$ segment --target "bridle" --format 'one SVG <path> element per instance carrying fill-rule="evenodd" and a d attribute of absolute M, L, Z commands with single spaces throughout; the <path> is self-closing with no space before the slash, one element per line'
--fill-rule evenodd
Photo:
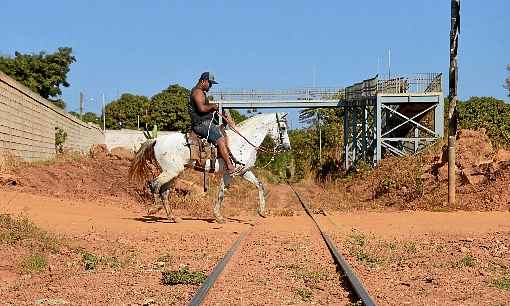
<path fill-rule="evenodd" d="M 281 122 L 285 123 L 285 127 L 287 124 L 287 120 L 286 118 L 287 114 L 286 114 L 280 118 L 279 117 L 277 112 L 276 115 L 276 120 L 278 128 L 279 138 L 280 143 L 275 146 L 276 151 L 283 151 L 284 138 L 284 134 L 285 128 L 280 125 Z"/>
<path fill-rule="evenodd" d="M 234 132 L 244 139 L 246 142 L 255 148 L 255 150 L 270 154 L 273 154 L 273 158 L 275 154 L 283 151 L 284 143 L 284 134 L 285 128 L 281 127 L 280 124 L 282 122 L 286 123 L 287 119 L 286 118 L 287 114 L 286 114 L 280 118 L 276 112 L 276 120 L 278 127 L 278 132 L 279 144 L 276 144 L 272 151 L 260 146 L 257 146 L 252 143 L 243 135 L 235 128 L 230 124 L 229 119 L 219 112 L 216 113 L 223 118 Z"/>

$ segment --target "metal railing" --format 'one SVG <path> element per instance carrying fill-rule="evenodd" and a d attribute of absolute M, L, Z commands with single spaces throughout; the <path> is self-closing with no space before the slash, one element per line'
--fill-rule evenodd
<path fill-rule="evenodd" d="M 442 73 L 419 73 L 406 76 L 398 76 L 388 79 L 379 79 L 377 76 L 363 81 L 345 88 L 345 99 L 349 101 L 361 100 L 375 97 L 379 94 L 404 94 L 442 92 Z"/>
<path fill-rule="evenodd" d="M 301 88 L 285 90 L 266 90 L 260 89 L 242 90 L 224 90 L 211 92 L 209 95 L 215 98 L 213 100 L 286 100 L 290 99 L 295 100 L 310 100 L 335 99 L 340 100 L 341 94 L 343 94 L 343 88 L 327 88 L 305 87 L 306 88 Z"/>
<path fill-rule="evenodd" d="M 389 79 L 383 80 L 378 80 L 377 85 L 377 93 L 389 93 L 393 94 L 408 93 L 417 93 L 440 92 L 442 91 L 442 73 L 419 73 L 406 76 L 401 76 Z"/>
<path fill-rule="evenodd" d="M 346 88 L 325 88 L 309 87 L 286 90 L 264 90 L 260 89 L 240 90 L 225 90 L 215 91 L 210 93 L 214 100 L 238 100 L 236 101 L 249 100 L 253 101 L 262 100 L 328 100 L 353 101 L 373 98 L 380 94 L 402 94 L 423 93 L 442 92 L 442 73 L 418 73 L 405 76 L 398 76 L 388 79 L 380 79 L 376 77 L 362 81 Z"/>

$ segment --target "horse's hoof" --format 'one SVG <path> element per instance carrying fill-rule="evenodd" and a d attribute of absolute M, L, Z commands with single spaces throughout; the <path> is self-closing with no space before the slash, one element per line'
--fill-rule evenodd
<path fill-rule="evenodd" d="M 226 222 L 224 218 L 220 216 L 221 217 L 217 217 L 216 215 L 215 219 L 217 223 L 221 224 L 225 224 Z"/>
<path fill-rule="evenodd" d="M 265 212 L 265 211 L 258 209 L 257 210 L 257 214 L 261 217 L 266 218 L 267 216 Z"/>
<path fill-rule="evenodd" d="M 163 207 L 158 207 L 156 208 L 149 209 L 148 208 L 147 213 L 149 216 L 154 215 L 159 212 L 162 208 Z"/>
<path fill-rule="evenodd" d="M 168 220 L 172 223 L 178 223 L 182 222 L 182 218 L 178 217 L 171 216 L 173 217 L 169 217 Z"/>

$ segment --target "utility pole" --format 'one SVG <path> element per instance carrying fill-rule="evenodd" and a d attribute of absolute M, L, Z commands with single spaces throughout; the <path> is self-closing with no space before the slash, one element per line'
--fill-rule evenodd
<path fill-rule="evenodd" d="M 105 101 L 105 96 L 103 92 L 102 96 L 102 100 L 103 116 L 103 131 L 104 133 L 106 129 L 105 127 L 106 123 L 105 125 L 106 118 Z"/>
<path fill-rule="evenodd" d="M 380 59 L 378 55 L 377 60 L 377 74 L 379 77 L 380 71 Z"/>
<path fill-rule="evenodd" d="M 321 122 L 320 109 L 318 109 L 317 112 L 317 116 L 319 132 L 319 157 L 320 165 L 322 165 L 322 135 Z"/>
<path fill-rule="evenodd" d="M 388 49 L 388 80 L 392 79 L 391 78 L 391 49 Z"/>
<path fill-rule="evenodd" d="M 319 131 L 319 159 L 321 165 L 322 163 L 322 131 L 321 126 L 320 111 L 318 108 L 316 111 L 317 122 L 317 126 Z M 316 88 L 316 65 L 314 65 L 313 68 L 313 88 Z"/>
<path fill-rule="evenodd" d="M 83 118 L 83 104 L 84 96 L 83 92 L 80 92 L 80 119 L 81 121 Z"/>
<path fill-rule="evenodd" d="M 449 113 L 448 117 L 449 121 L 448 126 L 448 202 L 450 205 L 454 205 L 456 200 L 455 198 L 456 194 L 455 185 L 456 187 L 455 158 L 455 150 L 458 121 L 457 102 L 457 85 L 458 67 L 457 62 L 458 40 L 460 29 L 460 0 L 451 0 L 451 21 L 450 44 L 450 56 L 449 79 Z"/>

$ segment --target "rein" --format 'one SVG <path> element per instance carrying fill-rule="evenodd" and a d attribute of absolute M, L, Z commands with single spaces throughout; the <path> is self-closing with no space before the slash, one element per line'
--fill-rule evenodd
<path fill-rule="evenodd" d="M 240 136 L 249 144 L 255 148 L 255 150 L 270 154 L 273 154 L 273 158 L 272 159 L 274 158 L 274 154 L 276 154 L 276 148 L 277 146 L 274 147 L 272 152 L 265 148 L 258 146 L 256 146 L 252 143 L 243 135 L 233 126 L 228 118 L 219 112 L 217 112 L 218 115 L 222 117 L 234 132 Z"/>

